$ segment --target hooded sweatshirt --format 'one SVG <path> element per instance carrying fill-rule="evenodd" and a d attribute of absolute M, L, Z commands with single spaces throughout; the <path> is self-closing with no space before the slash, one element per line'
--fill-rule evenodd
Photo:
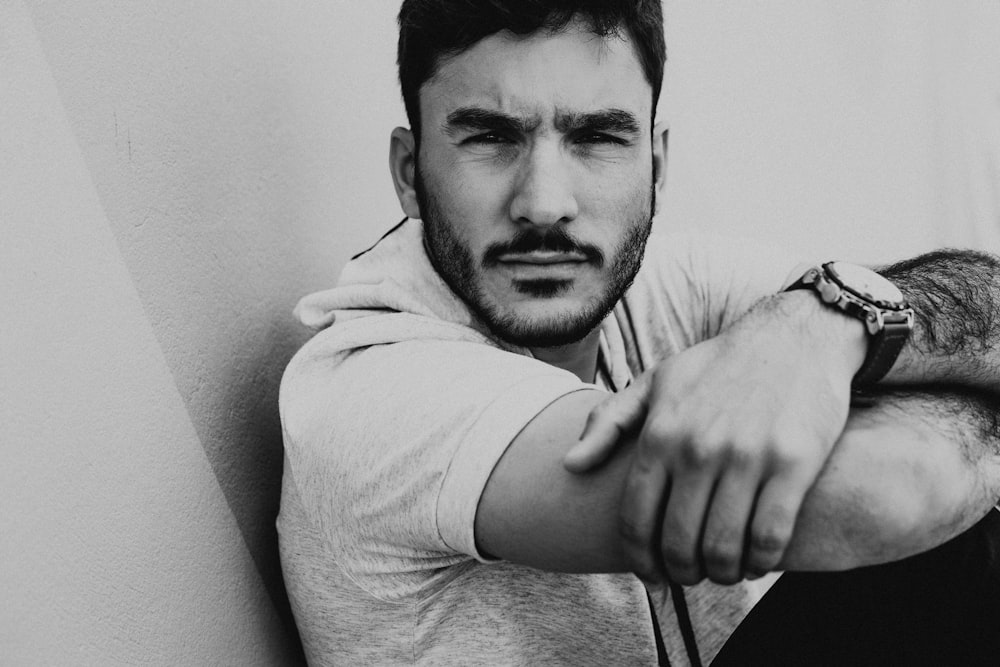
<path fill-rule="evenodd" d="M 420 220 L 405 220 L 346 266 L 336 287 L 304 297 L 295 310 L 299 321 L 317 332 L 292 359 L 281 382 L 280 403 L 285 452 L 279 531 L 282 566 L 293 610 L 310 664 L 533 665 L 656 665 L 657 657 L 649 600 L 653 601 L 671 665 L 689 663 L 668 589 L 648 591 L 632 574 L 570 574 L 542 571 L 489 557 L 478 551 L 473 533 L 476 508 L 490 474 L 509 444 L 532 418 L 561 396 L 596 386 L 532 357 L 531 352 L 497 339 L 437 274 L 425 252 Z M 787 262 L 762 261 L 756 253 L 727 250 L 719 240 L 652 234 L 649 239 L 643 264 L 631 288 L 601 325 L 599 366 L 604 369 L 602 388 L 613 391 L 659 360 L 716 334 L 760 297 L 779 289 Z M 702 661 L 708 663 L 752 605 L 753 597 L 744 584 L 724 588 L 707 582 L 687 589 L 687 604 Z"/>

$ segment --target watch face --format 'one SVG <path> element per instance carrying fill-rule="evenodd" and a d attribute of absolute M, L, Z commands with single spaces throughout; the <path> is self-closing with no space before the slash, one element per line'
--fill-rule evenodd
<path fill-rule="evenodd" d="M 865 300 L 875 303 L 884 308 L 899 309 L 905 307 L 905 300 L 899 289 L 891 282 L 872 270 L 861 266 L 844 262 L 831 262 L 825 266 L 829 274 L 834 279 L 844 288 Z"/>

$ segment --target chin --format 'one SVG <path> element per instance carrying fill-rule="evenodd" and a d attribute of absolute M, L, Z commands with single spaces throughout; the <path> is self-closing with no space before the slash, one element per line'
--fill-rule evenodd
<path fill-rule="evenodd" d="M 606 313 L 594 311 L 590 304 L 582 304 L 574 299 L 558 298 L 534 299 L 529 303 L 521 302 L 517 308 L 500 313 L 489 313 L 485 319 L 487 324 L 494 334 L 506 341 L 522 347 L 535 348 L 564 346 L 580 341 L 600 325 Z"/>
<path fill-rule="evenodd" d="M 551 327 L 534 327 L 514 330 L 494 331 L 501 339 L 518 346 L 533 349 L 540 348 L 550 348 L 561 347 L 578 342 L 587 336 L 593 329 L 588 327 L 577 330 L 558 325 Z"/>

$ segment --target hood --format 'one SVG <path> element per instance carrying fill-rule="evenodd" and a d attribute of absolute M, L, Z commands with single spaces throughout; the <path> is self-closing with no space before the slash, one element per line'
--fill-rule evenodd
<path fill-rule="evenodd" d="M 431 327 L 437 336 L 450 331 L 448 338 L 487 340 L 494 345 L 521 353 L 527 352 L 497 339 L 441 278 L 432 265 L 424 248 L 422 222 L 414 219 L 406 219 L 390 231 L 371 248 L 352 259 L 343 269 L 336 287 L 311 294 L 301 299 L 293 312 L 302 324 L 319 333 L 337 323 L 337 330 L 365 330 L 379 333 L 376 339 L 362 337 L 358 343 L 368 345 L 401 341 L 426 337 Z"/>

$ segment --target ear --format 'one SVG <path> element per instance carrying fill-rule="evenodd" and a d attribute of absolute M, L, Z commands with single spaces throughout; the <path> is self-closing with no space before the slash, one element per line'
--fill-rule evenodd
<path fill-rule="evenodd" d="M 416 167 L 416 150 L 415 141 L 412 133 L 409 129 L 398 127 L 391 132 L 389 164 L 391 174 L 398 199 L 405 215 L 414 219 L 420 219 L 421 215 L 415 189 Z"/>
<path fill-rule="evenodd" d="M 668 147 L 669 125 L 657 123 L 653 130 L 652 144 L 653 164 L 653 175 L 657 194 L 656 203 L 656 210 L 654 214 L 659 212 L 663 198 L 666 181 Z"/>

